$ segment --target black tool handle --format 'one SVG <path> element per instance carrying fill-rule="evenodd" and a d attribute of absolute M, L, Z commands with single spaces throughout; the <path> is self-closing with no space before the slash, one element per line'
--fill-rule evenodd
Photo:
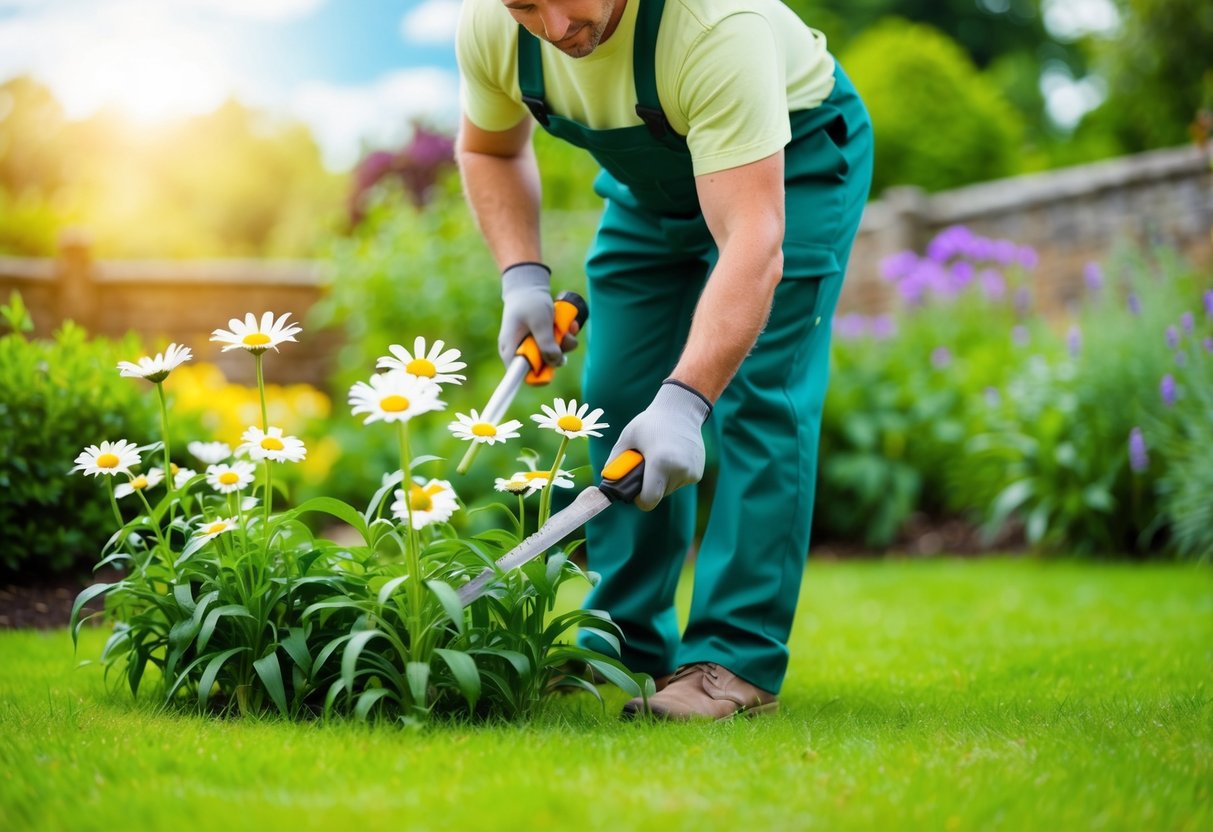
<path fill-rule="evenodd" d="M 597 488 L 613 502 L 621 502 L 631 503 L 641 491 L 644 469 L 644 456 L 635 450 L 626 450 L 612 460 L 604 467 L 602 481 Z"/>

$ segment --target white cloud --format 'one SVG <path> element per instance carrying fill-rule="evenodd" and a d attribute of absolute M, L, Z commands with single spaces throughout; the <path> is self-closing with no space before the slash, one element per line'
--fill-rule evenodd
<path fill-rule="evenodd" d="M 457 114 L 458 80 L 455 74 L 435 67 L 392 72 L 365 86 L 343 86 L 318 82 L 306 85 L 297 90 L 290 105 L 290 114 L 308 124 L 324 151 L 326 164 L 335 169 L 344 169 L 356 162 L 366 147 L 399 148 L 411 133 L 412 120 L 420 119 L 439 127 L 452 128 Z"/>
<path fill-rule="evenodd" d="M 326 0 L 186 0 L 189 5 L 202 9 L 239 17 L 246 17 L 261 20 L 283 20 L 308 16 L 326 4 Z"/>
<path fill-rule="evenodd" d="M 460 0 L 423 0 L 423 2 L 405 15 L 401 22 L 401 31 L 406 41 L 422 44 L 439 44 L 444 45 L 453 43 L 460 13 Z"/>

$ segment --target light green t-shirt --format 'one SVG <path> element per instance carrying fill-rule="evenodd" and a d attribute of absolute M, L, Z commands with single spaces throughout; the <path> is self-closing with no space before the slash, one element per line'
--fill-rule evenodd
<path fill-rule="evenodd" d="M 834 58 L 828 52 L 824 35 L 808 27 L 779 0 L 666 0 L 656 48 L 657 87 L 660 103 L 674 131 L 686 137 L 697 176 L 760 160 L 780 150 L 791 138 L 788 112 L 813 108 L 826 99 L 833 87 Z M 635 112 L 636 99 L 633 68 L 633 43 L 639 0 L 628 0 L 616 32 L 589 55 L 575 59 L 540 41 L 547 102 L 553 112 L 596 130 L 643 124 Z M 517 63 L 518 25 L 500 0 L 464 0 L 456 43 L 461 75 L 461 102 L 464 113 L 475 126 L 491 131 L 507 130 L 531 115 L 521 101 Z"/>

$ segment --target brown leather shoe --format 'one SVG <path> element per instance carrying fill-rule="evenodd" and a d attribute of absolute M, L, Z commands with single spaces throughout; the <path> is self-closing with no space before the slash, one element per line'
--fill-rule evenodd
<path fill-rule="evenodd" d="M 778 709 L 778 697 L 746 682 L 727 669 L 715 663 L 703 662 L 683 666 L 676 671 L 662 690 L 648 700 L 647 709 L 642 698 L 634 698 L 627 703 L 622 714 L 625 718 L 646 715 L 673 720 L 710 719 L 719 721 L 739 715 L 751 716 L 776 713 Z"/>

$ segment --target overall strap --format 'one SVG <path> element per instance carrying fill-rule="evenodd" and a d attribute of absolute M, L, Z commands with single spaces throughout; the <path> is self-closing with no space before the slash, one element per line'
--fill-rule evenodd
<path fill-rule="evenodd" d="M 519 25 L 518 50 L 518 79 L 523 101 L 537 121 L 544 127 L 548 126 L 550 113 L 545 98 L 545 89 L 539 40 L 529 33 L 523 26 Z"/>
<path fill-rule="evenodd" d="M 648 129 L 653 138 L 660 141 L 675 135 L 661 107 L 657 89 L 655 64 L 656 42 L 665 0 L 629 0 L 640 3 L 633 46 L 634 79 L 637 102 L 635 110 Z"/>

